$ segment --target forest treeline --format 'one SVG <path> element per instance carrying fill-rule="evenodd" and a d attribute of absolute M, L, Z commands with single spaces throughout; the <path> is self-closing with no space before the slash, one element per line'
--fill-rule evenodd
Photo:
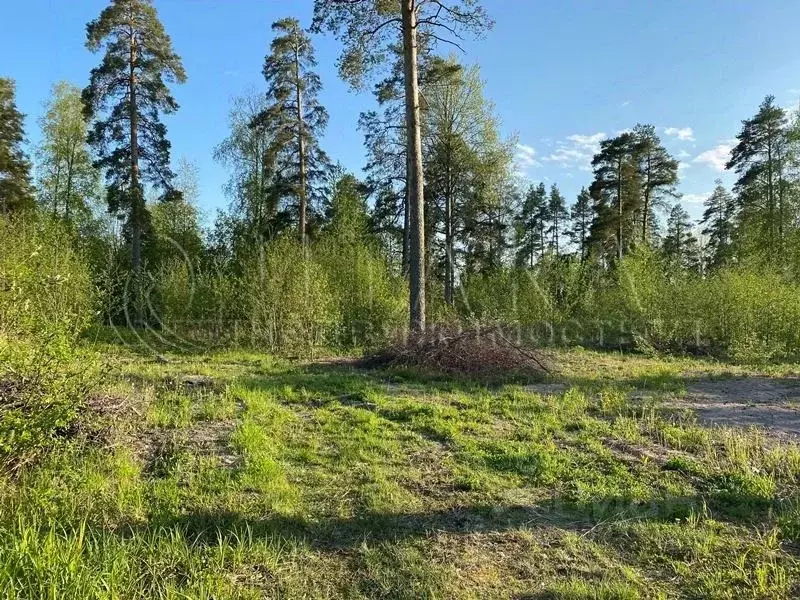
<path fill-rule="evenodd" d="M 429 323 L 500 323 L 519 326 L 529 342 L 635 346 L 643 349 L 709 352 L 742 360 L 786 360 L 800 355 L 800 116 L 778 106 L 771 95 L 742 123 L 727 166 L 738 177 L 731 191 L 718 182 L 698 223 L 693 222 L 679 200 L 679 161 L 663 145 L 654 126 L 642 123 L 601 142 L 591 164 L 592 174 L 576 198 L 566 198 L 556 184 L 523 183 L 515 168 L 516 139 L 504 136 L 477 66 L 460 62 L 443 42 L 486 33 L 492 22 L 477 2 L 398 0 L 397 6 L 371 1 L 315 0 L 313 23 L 303 24 L 291 16 L 275 22 L 263 66 L 263 88 L 234 99 L 228 116 L 229 133 L 215 148 L 215 158 L 226 170 L 228 207 L 205 229 L 197 207 L 197 169 L 185 160 L 173 160 L 164 116 L 180 110 L 170 91 L 189 77 L 150 0 L 113 0 L 86 29 L 86 48 L 98 56 L 84 89 L 66 81 L 55 84 L 40 123 L 41 143 L 29 150 L 13 81 L 0 78 L 0 326 L 8 340 L 43 331 L 75 334 L 94 322 L 153 329 L 166 339 L 253 345 L 277 352 L 308 354 L 321 347 L 350 349 L 379 345 L 402 329 L 423 330 Z M 339 75 L 357 90 L 371 90 L 375 106 L 352 125 L 363 132 L 368 161 L 361 174 L 347 173 L 322 145 L 328 122 L 312 35 L 327 32 L 342 40 Z"/>

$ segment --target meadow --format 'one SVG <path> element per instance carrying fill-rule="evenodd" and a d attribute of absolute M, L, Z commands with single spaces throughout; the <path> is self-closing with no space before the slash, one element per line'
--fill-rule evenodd
<path fill-rule="evenodd" d="M 61 432 L 55 450 L 0 480 L 0 595 L 9 598 L 528 598 L 591 599 L 692 598 L 790 598 L 798 596 L 800 525 L 800 449 L 792 433 L 778 427 L 722 426 L 691 407 L 716 386 L 758 384 L 763 396 L 775 385 L 775 404 L 758 404 L 785 413 L 795 410 L 787 396 L 796 367 L 774 364 L 764 371 L 707 360 L 668 358 L 577 349 L 548 351 L 555 373 L 536 383 L 485 384 L 394 369 L 364 370 L 347 359 L 294 361 L 243 351 L 153 354 L 142 346 L 84 339 L 83 349 L 103 356 L 103 374 L 89 391 L 78 429 Z"/>

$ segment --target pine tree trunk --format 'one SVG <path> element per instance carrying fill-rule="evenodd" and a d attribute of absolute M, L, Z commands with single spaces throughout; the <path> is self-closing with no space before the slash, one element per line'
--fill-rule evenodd
<path fill-rule="evenodd" d="M 770 137 L 767 148 L 768 152 L 767 168 L 768 174 L 768 198 L 769 232 L 769 248 L 770 254 L 774 257 L 775 255 L 774 240 L 774 201 L 773 178 L 772 141 Z"/>
<path fill-rule="evenodd" d="M 406 165 L 406 183 L 404 193 L 404 201 L 403 212 L 404 216 L 403 231 L 402 264 L 401 269 L 403 276 L 408 276 L 410 269 L 410 179 L 410 162 L 407 156 Z"/>
<path fill-rule="evenodd" d="M 425 252 L 424 191 L 421 134 L 418 77 L 415 0 L 402 0 L 401 6 L 404 67 L 405 106 L 409 167 L 408 184 L 409 188 L 410 270 L 410 327 L 413 332 L 423 332 L 425 328 Z"/>
<path fill-rule="evenodd" d="M 621 262 L 623 255 L 623 245 L 622 247 L 623 239 L 622 228 L 623 224 L 622 191 L 622 168 L 621 161 L 618 162 L 617 183 L 617 229 L 616 233 L 617 249 L 617 259 Z"/>
<path fill-rule="evenodd" d="M 448 305 L 452 306 L 454 302 L 454 269 L 453 258 L 454 250 L 452 221 L 453 217 L 453 203 L 452 196 L 448 188 L 446 199 L 445 222 L 446 271 L 445 276 L 445 301 Z"/>
<path fill-rule="evenodd" d="M 298 34 L 296 32 L 295 41 L 295 62 L 297 118 L 298 136 L 299 168 L 299 188 L 298 192 L 299 200 L 299 231 L 301 244 L 305 247 L 306 239 L 307 186 L 306 161 L 306 154 L 304 134 L 304 127 L 302 93 L 300 81 L 299 49 L 297 39 Z"/>
<path fill-rule="evenodd" d="M 130 26 L 129 91 L 129 107 L 131 158 L 131 224 L 132 246 L 131 263 L 134 280 L 134 325 L 139 326 L 143 321 L 141 290 L 142 242 L 142 234 L 144 213 L 143 198 L 141 193 L 139 179 L 138 114 L 136 96 L 136 80 L 135 67 L 137 55 L 135 32 L 132 13 L 131 15 Z"/>
<path fill-rule="evenodd" d="M 644 201 L 641 236 L 642 245 L 645 245 L 647 241 L 647 228 L 649 216 L 650 204 L 650 175 L 652 167 L 651 164 L 651 158 L 648 153 L 647 162 L 647 181 L 644 190 Z"/>

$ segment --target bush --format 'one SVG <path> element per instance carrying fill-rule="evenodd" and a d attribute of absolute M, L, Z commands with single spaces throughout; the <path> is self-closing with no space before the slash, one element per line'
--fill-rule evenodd
<path fill-rule="evenodd" d="M 337 238 L 326 238 L 312 250 L 323 268 L 327 279 L 334 309 L 336 313 L 336 326 L 330 337 L 331 342 L 342 348 L 373 347 L 382 343 L 405 325 L 407 317 L 407 286 L 403 279 L 392 274 L 384 258 L 374 249 L 363 243 L 341 243 Z"/>
<path fill-rule="evenodd" d="M 330 341 L 330 337 L 336 326 L 336 315 L 329 284 L 324 270 L 320 263 L 314 259 L 311 253 L 295 241 L 285 236 L 272 241 L 262 249 L 260 256 L 252 260 L 246 272 L 244 283 L 245 301 L 247 305 L 253 343 L 267 347 L 271 352 L 310 354 Z"/>
<path fill-rule="evenodd" d="M 88 363 L 77 360 L 76 339 L 93 318 L 93 298 L 88 269 L 81 257 L 74 249 L 72 236 L 60 225 L 28 216 L 12 219 L 0 218 L 0 306 L 0 463 L 7 467 L 22 464 L 50 443 L 56 435 L 74 419 L 83 397 Z"/>

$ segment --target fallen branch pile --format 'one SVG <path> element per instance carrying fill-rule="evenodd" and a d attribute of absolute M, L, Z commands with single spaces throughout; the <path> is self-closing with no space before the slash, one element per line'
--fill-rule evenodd
<path fill-rule="evenodd" d="M 500 326 L 479 328 L 461 329 L 447 326 L 430 329 L 422 334 L 413 334 L 404 339 L 399 339 L 385 348 L 364 358 L 361 364 L 368 367 L 418 368 L 424 371 L 453 376 L 462 376 L 474 378 L 487 378 L 517 376 L 539 378 L 551 372 L 544 358 L 538 351 L 514 343 Z"/>

